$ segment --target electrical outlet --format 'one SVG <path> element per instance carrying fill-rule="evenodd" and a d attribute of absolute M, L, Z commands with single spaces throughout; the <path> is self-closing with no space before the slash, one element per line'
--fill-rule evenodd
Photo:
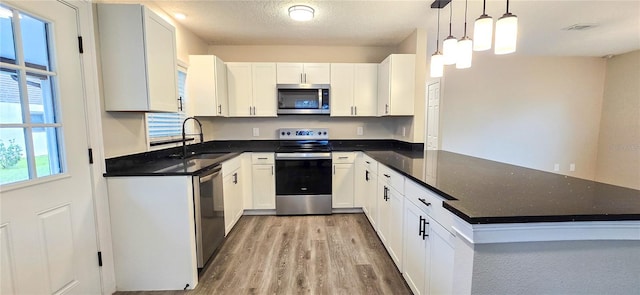
<path fill-rule="evenodd" d="M 253 128 L 253 135 L 254 137 L 258 137 L 259 135 L 259 128 Z"/>
<path fill-rule="evenodd" d="M 554 171 L 560 171 L 560 164 L 558 163 L 557 162 L 554 166 Z"/>
<path fill-rule="evenodd" d="M 569 166 L 569 170 L 571 171 L 575 171 L 575 163 L 571 163 Z"/>
<path fill-rule="evenodd" d="M 402 136 L 405 137 L 406 135 L 406 127 L 402 127 Z"/>
<path fill-rule="evenodd" d="M 363 134 L 363 128 L 362 126 L 358 126 L 357 129 L 357 135 L 362 136 Z"/>

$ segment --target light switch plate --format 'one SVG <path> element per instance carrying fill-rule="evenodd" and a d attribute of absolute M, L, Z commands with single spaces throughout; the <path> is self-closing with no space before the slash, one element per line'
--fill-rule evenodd
<path fill-rule="evenodd" d="M 569 167 L 570 172 L 571 171 L 575 171 L 575 163 L 571 163 Z"/>
<path fill-rule="evenodd" d="M 559 171 L 560 169 L 560 164 L 558 163 L 557 162 L 554 166 L 554 171 Z"/>
<path fill-rule="evenodd" d="M 357 135 L 362 136 L 363 134 L 363 128 L 362 126 L 358 126 L 357 129 Z"/>
<path fill-rule="evenodd" d="M 254 137 L 258 137 L 259 135 L 259 128 L 253 128 L 253 135 Z"/>

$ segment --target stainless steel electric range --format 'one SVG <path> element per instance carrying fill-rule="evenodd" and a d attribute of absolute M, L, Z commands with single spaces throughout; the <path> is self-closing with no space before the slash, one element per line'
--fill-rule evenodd
<path fill-rule="evenodd" d="M 324 128 L 296 129 L 284 128 L 279 130 L 280 145 L 276 152 L 276 215 L 285 215 L 332 214 L 332 170 L 331 149 L 328 129 Z"/>

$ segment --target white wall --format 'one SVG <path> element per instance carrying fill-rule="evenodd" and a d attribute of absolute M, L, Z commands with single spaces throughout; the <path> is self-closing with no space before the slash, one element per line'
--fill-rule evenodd
<path fill-rule="evenodd" d="M 138 112 L 110 112 L 102 111 L 102 125 L 105 157 L 107 158 L 136 153 L 144 152 L 148 149 L 145 117 L 144 113 Z M 176 27 L 176 36 L 178 61 L 185 64 L 188 64 L 190 54 L 206 54 L 208 49 L 206 43 L 172 19 L 164 12 L 148 1 L 145 5 Z M 99 42 L 99 29 L 95 20 L 96 27 L 96 42 Z M 104 98 L 101 96 L 101 105 L 104 106 Z M 100 54 L 98 46 L 98 56 Z"/>
<path fill-rule="evenodd" d="M 578 57 L 533 57 L 511 55 L 497 56 L 490 52 L 474 53 L 473 66 L 469 69 L 457 70 L 452 66 L 446 66 L 443 82 L 441 105 L 441 127 L 442 149 L 459 153 L 542 170 L 552 171 L 555 163 L 560 164 L 560 173 L 594 180 L 605 69 L 605 61 L 600 58 Z M 569 172 L 569 163 L 576 163 L 576 172 Z"/>
<path fill-rule="evenodd" d="M 268 140 L 277 139 L 277 129 L 282 128 L 329 128 L 330 134 L 330 139 L 392 139 L 396 124 L 394 118 L 332 118 L 328 116 L 314 115 L 294 115 L 290 116 L 282 116 L 275 118 L 227 118 L 203 117 L 199 118 L 202 123 L 206 141 L 211 140 Z M 254 127 L 259 129 L 260 136 L 256 137 L 252 136 Z M 362 136 L 357 135 L 357 127 L 363 127 L 364 133 Z"/>
<path fill-rule="evenodd" d="M 607 62 L 599 140 L 597 162 L 597 171 L 596 180 L 599 181 L 633 188 L 640 189 L 640 50 L 628 53 L 611 58 Z"/>
<path fill-rule="evenodd" d="M 394 52 L 395 47 L 339 46 L 304 46 L 282 45 L 211 45 L 209 48 L 209 53 L 217 56 L 226 62 L 315 62 L 319 63 L 330 62 L 340 63 L 341 62 L 364 63 L 379 63 L 390 54 Z"/>

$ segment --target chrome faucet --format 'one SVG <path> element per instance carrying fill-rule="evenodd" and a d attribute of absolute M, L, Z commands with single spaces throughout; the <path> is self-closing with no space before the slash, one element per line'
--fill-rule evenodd
<path fill-rule="evenodd" d="M 200 139 L 200 143 L 203 143 L 203 136 L 202 125 L 200 121 L 197 118 L 193 117 L 188 117 L 183 121 L 182 126 L 182 139 L 183 151 L 182 155 L 183 159 L 187 158 L 186 136 L 187 135 L 185 131 L 185 125 L 187 121 L 192 120 L 196 121 L 198 123 L 200 132 L 199 135 Z M 188 134 L 191 135 L 197 135 L 195 134 Z"/>

